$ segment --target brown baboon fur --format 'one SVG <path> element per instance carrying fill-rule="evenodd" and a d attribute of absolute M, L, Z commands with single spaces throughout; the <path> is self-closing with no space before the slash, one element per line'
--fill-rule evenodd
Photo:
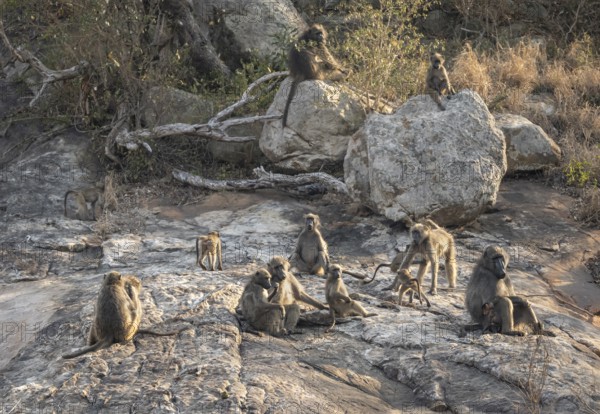
<path fill-rule="evenodd" d="M 77 205 L 76 218 L 79 220 L 88 220 L 90 215 L 87 203 L 91 203 L 91 214 L 92 220 L 96 220 L 96 205 L 97 203 L 101 211 L 104 206 L 104 180 L 100 180 L 92 187 L 74 190 L 68 190 L 64 196 L 64 216 L 67 217 L 67 199 L 69 194 L 73 194 Z"/>
<path fill-rule="evenodd" d="M 414 224 L 410 229 L 410 234 L 412 241 L 406 254 L 400 266 L 400 269 L 408 268 L 417 253 L 421 254 L 424 258 L 424 262 L 420 264 L 417 276 L 420 285 L 422 285 L 424 276 L 427 271 L 427 268 L 431 265 L 432 284 L 429 293 L 433 295 L 437 294 L 437 279 L 439 268 L 439 261 L 440 257 L 445 257 L 445 268 L 450 288 L 455 288 L 457 275 L 456 266 L 456 253 L 454 239 L 452 235 L 442 228 L 428 219 L 422 222 Z"/>
<path fill-rule="evenodd" d="M 334 317 L 359 316 L 365 317 L 376 316 L 376 314 L 367 312 L 360 303 L 351 298 L 345 285 L 342 278 L 343 268 L 338 265 L 330 265 L 328 269 L 328 276 L 325 287 L 326 299 L 329 306 L 332 322 L 331 326 L 326 330 L 329 331 L 335 326 L 336 319 Z"/>
<path fill-rule="evenodd" d="M 429 94 L 441 110 L 445 110 L 446 109 L 442 103 L 441 99 L 444 94 L 451 95 L 456 93 L 449 80 L 447 72 L 444 66 L 444 59 L 442 55 L 438 53 L 433 53 L 430 57 L 431 65 L 427 73 L 426 80 L 426 87 Z"/>
<path fill-rule="evenodd" d="M 286 320 L 286 308 L 283 304 L 269 303 L 267 296 L 267 290 L 272 287 L 271 280 L 271 276 L 268 271 L 264 269 L 260 269 L 255 272 L 243 291 L 240 303 L 242 314 L 251 326 L 261 331 L 267 331 L 270 335 L 279 336 L 285 334 L 286 330 L 285 324 Z"/>
<path fill-rule="evenodd" d="M 504 334 L 515 335 L 542 334 L 546 333 L 541 322 L 537 318 L 529 302 L 524 298 L 517 296 L 509 296 L 505 298 L 499 297 L 494 298 L 491 302 L 484 303 L 482 306 L 483 322 L 482 324 L 484 333 L 491 332 L 497 333 L 499 331 Z M 509 330 L 507 326 L 503 322 L 502 316 L 503 310 L 499 308 L 502 306 L 502 299 L 508 298 L 512 304 L 512 309 L 513 329 Z"/>
<path fill-rule="evenodd" d="M 407 292 L 409 292 L 409 303 L 413 303 L 413 296 L 415 292 L 419 296 L 419 300 L 422 305 L 423 301 L 423 298 L 426 302 L 428 307 L 431 307 L 430 303 L 428 299 L 423 292 L 418 278 L 413 278 L 411 273 L 409 269 L 400 269 L 391 287 L 391 290 L 396 291 L 400 287 L 399 298 L 399 304 L 402 305 L 403 295 Z"/>
<path fill-rule="evenodd" d="M 197 237 L 196 242 L 196 253 L 197 259 L 196 264 L 202 267 L 203 270 L 208 270 L 204 263 L 205 260 L 208 256 L 208 262 L 211 271 L 215 271 L 217 269 L 216 264 L 218 257 L 218 270 L 222 270 L 222 246 L 219 232 L 213 231 L 206 235 Z"/>
<path fill-rule="evenodd" d="M 306 272 L 320 276 L 324 275 L 329 262 L 328 247 L 319 230 L 321 225 L 319 216 L 315 214 L 307 214 L 304 216 L 305 222 L 305 227 L 300 234 L 296 246 L 295 251 L 292 256 L 291 261 L 292 265 L 296 267 L 301 272 Z"/>
<path fill-rule="evenodd" d="M 289 271 L 290 265 L 288 261 L 283 256 L 274 256 L 268 264 L 268 269 L 273 278 L 273 282 L 279 286 L 270 296 L 268 301 L 285 305 L 294 304 L 298 302 L 302 302 L 322 310 L 327 308 L 326 306 L 306 293 L 297 278 Z"/>
<path fill-rule="evenodd" d="M 289 107 L 294 96 L 299 83 L 305 80 L 319 80 L 330 79 L 335 81 L 344 79 L 347 75 L 347 71 L 343 68 L 331 54 L 327 47 L 327 33 L 323 26 L 319 24 L 314 24 L 300 36 L 298 40 L 290 49 L 288 56 L 288 67 L 292 81 L 282 118 L 282 126 L 286 127 Z"/>

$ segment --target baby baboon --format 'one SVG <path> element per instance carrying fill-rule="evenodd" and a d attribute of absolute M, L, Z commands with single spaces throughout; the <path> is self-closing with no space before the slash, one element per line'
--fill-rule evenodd
<path fill-rule="evenodd" d="M 135 323 L 133 310 L 136 306 L 129 295 L 123 278 L 118 272 L 110 272 L 104 276 L 103 282 L 97 300 L 95 317 L 90 332 L 88 340 L 88 346 L 70 354 L 63 355 L 63 358 L 73 358 L 94 351 L 108 347 L 115 343 L 128 341 L 132 339 L 136 332 L 139 326 Z M 132 283 L 128 291 L 133 292 Z"/>
<path fill-rule="evenodd" d="M 509 296 L 508 298 L 512 304 L 513 329 L 509 331 L 502 318 L 502 313 L 497 311 L 499 301 L 507 298 L 496 297 L 490 302 L 482 304 L 483 326 L 484 333 L 489 332 L 498 333 L 500 328 L 501 333 L 511 335 L 544 334 L 543 324 L 537 318 L 529 302 L 524 298 L 517 296 Z"/>
<path fill-rule="evenodd" d="M 321 310 L 326 309 L 326 306 L 306 293 L 300 283 L 296 278 L 289 270 L 290 264 L 283 256 L 274 256 L 268 264 L 268 269 L 273 278 L 273 282 L 278 284 L 278 288 L 269 297 L 270 302 L 286 305 L 293 304 L 300 301 L 315 307 Z"/>
<path fill-rule="evenodd" d="M 203 270 L 208 270 L 204 264 L 204 260 L 208 257 L 208 262 L 211 268 L 209 269 L 212 271 L 216 270 L 217 257 L 219 262 L 218 270 L 222 270 L 222 246 L 219 232 L 213 231 L 204 236 L 199 236 L 196 240 L 196 245 L 197 265 L 201 266 Z"/>
<path fill-rule="evenodd" d="M 433 295 L 437 294 L 437 279 L 439 267 L 439 257 L 445 257 L 445 268 L 450 288 L 456 287 L 456 251 L 453 236 L 433 222 L 428 219 L 426 221 L 414 224 L 410 229 L 410 234 L 412 241 L 400 267 L 402 269 L 410 267 L 413 259 L 417 253 L 421 254 L 424 258 L 424 262 L 420 264 L 417 277 L 422 286 L 424 275 L 431 264 L 432 284 L 429 293 Z"/>
<path fill-rule="evenodd" d="M 419 296 L 419 300 L 422 305 L 423 301 L 423 298 L 426 302 L 428 307 L 431 307 L 430 303 L 428 299 L 423 292 L 419 281 L 417 278 L 413 278 L 411 273 L 409 269 L 400 269 L 391 287 L 391 290 L 395 291 L 400 287 L 399 298 L 399 304 L 402 305 L 402 300 L 404 293 L 409 292 L 409 303 L 413 303 L 413 296 L 415 292 Z"/>
<path fill-rule="evenodd" d="M 444 59 L 442 55 L 438 53 L 433 53 L 430 57 L 431 65 L 427 73 L 426 82 L 426 86 L 429 93 L 433 100 L 437 103 L 438 107 L 442 110 L 447 109 L 442 105 L 441 97 L 445 94 L 452 95 L 456 93 L 454 89 L 451 85 L 444 64 Z"/>
<path fill-rule="evenodd" d="M 502 321 L 502 332 L 509 335 L 514 331 L 513 310 L 513 301 L 508 297 L 514 297 L 521 301 L 515 294 L 510 278 L 506 273 L 509 257 L 502 247 L 490 245 L 485 250 L 475 266 L 471 277 L 468 283 L 465 298 L 465 305 L 475 325 L 465 327 L 466 330 L 480 329 L 484 322 L 483 305 L 487 303 L 493 303 L 495 313 Z"/>
<path fill-rule="evenodd" d="M 305 214 L 305 227 L 300 234 L 297 243 L 295 251 L 292 256 L 291 261 L 292 265 L 296 267 L 301 272 L 306 272 L 320 276 L 324 275 L 329 262 L 328 247 L 320 232 L 320 220 L 318 215 L 314 214 Z"/>
<path fill-rule="evenodd" d="M 325 287 L 327 303 L 328 303 L 332 320 L 332 324 L 325 332 L 329 332 L 335 325 L 336 320 L 335 317 L 356 316 L 368 317 L 377 315 L 374 313 L 369 313 L 357 302 L 350 297 L 347 289 L 343 281 L 342 276 L 343 271 L 341 266 L 337 265 L 330 265 L 328 269 L 328 276 Z"/>
<path fill-rule="evenodd" d="M 322 80 L 327 79 L 336 80 L 342 80 L 347 76 L 347 72 L 336 60 L 331 54 L 327 47 L 327 33 L 323 26 L 319 24 L 314 24 L 300 36 L 298 40 L 290 49 L 288 56 L 288 67 L 292 81 L 289 94 L 286 103 L 282 120 L 282 126 L 286 127 L 289 108 L 290 104 L 295 94 L 298 83 L 307 80 Z"/>
<path fill-rule="evenodd" d="M 104 201 L 104 180 L 100 180 L 92 187 L 75 190 L 68 190 L 64 196 L 64 214 L 67 218 L 67 199 L 69 194 L 74 194 L 77 206 L 76 217 L 79 220 L 88 220 L 90 215 L 87 203 L 91 203 L 91 214 L 92 220 L 96 220 L 96 203 L 102 211 L 103 207 Z"/>
<path fill-rule="evenodd" d="M 281 304 L 269 303 L 267 296 L 267 290 L 272 287 L 271 280 L 271 275 L 264 269 L 260 269 L 255 272 L 250 281 L 246 286 L 242 295 L 240 302 L 242 314 L 249 324 L 256 329 L 267 332 L 271 335 L 278 336 L 282 335 L 286 333 L 286 322 L 292 323 L 293 320 L 287 321 L 285 317 L 290 318 L 290 315 L 286 315 L 286 307 Z"/>

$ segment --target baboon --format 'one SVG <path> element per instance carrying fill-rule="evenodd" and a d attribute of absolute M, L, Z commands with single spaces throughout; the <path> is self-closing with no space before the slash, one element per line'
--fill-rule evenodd
<path fill-rule="evenodd" d="M 92 187 L 74 190 L 68 190 L 64 196 L 64 216 L 67 217 L 67 199 L 69 194 L 73 194 L 77 205 L 76 218 L 79 220 L 87 220 L 90 216 L 87 202 L 91 203 L 92 220 L 96 220 L 96 203 L 103 210 L 104 198 L 104 180 L 100 180 Z"/>
<path fill-rule="evenodd" d="M 509 296 L 508 298 L 513 306 L 512 312 L 513 322 L 513 330 L 509 331 L 503 322 L 502 313 L 497 311 L 498 304 L 502 297 L 496 297 L 490 302 L 482 304 L 483 326 L 484 333 L 489 332 L 497 333 L 499 328 L 503 334 L 516 335 L 539 334 L 544 334 L 543 324 L 537 318 L 529 302 L 524 298 L 517 296 Z"/>
<path fill-rule="evenodd" d="M 268 269 L 273 278 L 273 282 L 277 284 L 278 288 L 269 296 L 269 301 L 275 303 L 286 305 L 293 304 L 300 301 L 322 310 L 327 308 L 326 306 L 306 293 L 300 283 L 293 274 L 289 272 L 290 264 L 283 256 L 274 256 L 268 264 Z"/>
<path fill-rule="evenodd" d="M 431 65 L 427 73 L 426 80 L 426 86 L 429 93 L 433 100 L 437 103 L 438 107 L 442 110 L 446 109 L 442 103 L 441 98 L 444 94 L 453 95 L 456 93 L 454 89 L 451 85 L 444 64 L 444 59 L 442 55 L 438 53 L 433 53 L 430 57 Z"/>
<path fill-rule="evenodd" d="M 399 304 L 402 305 L 402 300 L 404 293 L 409 292 L 409 303 L 413 303 L 413 296 L 415 292 L 419 296 L 419 300 L 422 305 L 423 299 L 427 302 L 427 307 L 431 307 L 430 303 L 428 299 L 423 292 L 418 278 L 413 278 L 411 273 L 409 269 L 400 269 L 391 287 L 391 290 L 396 291 L 400 287 L 399 298 Z"/>
<path fill-rule="evenodd" d="M 409 230 L 412 241 L 405 255 L 399 269 L 409 268 L 417 252 L 423 256 L 424 260 L 419 266 L 417 278 L 422 286 L 424 275 L 431 264 L 432 284 L 429 293 L 433 295 L 437 295 L 437 279 L 439 267 L 439 258 L 443 256 L 445 259 L 445 268 L 450 288 L 455 288 L 457 275 L 456 270 L 456 252 L 453 236 L 429 219 L 413 225 Z"/>
<path fill-rule="evenodd" d="M 256 329 L 267 332 L 271 335 L 280 336 L 287 333 L 286 326 L 286 321 L 291 325 L 293 321 L 293 317 L 286 312 L 286 306 L 278 303 L 269 303 L 267 296 L 267 290 L 272 288 L 271 275 L 266 269 L 259 269 L 253 274 L 251 279 L 244 289 L 240 302 L 242 314 L 249 324 Z"/>
<path fill-rule="evenodd" d="M 328 332 L 335 326 L 336 321 L 335 317 L 356 316 L 368 317 L 377 315 L 374 313 L 370 313 L 365 310 L 362 305 L 351 298 L 345 285 L 342 278 L 343 271 L 341 266 L 337 265 L 330 265 L 328 269 L 328 275 L 325 286 L 326 298 L 329 308 L 332 320 L 332 325 L 325 331 Z"/>
<path fill-rule="evenodd" d="M 134 336 L 139 326 L 135 322 L 134 317 L 138 317 L 132 312 L 136 305 L 129 295 L 123 278 L 118 272 L 111 272 L 104 275 L 103 282 L 98 296 L 93 324 L 90 331 L 88 341 L 88 346 L 70 354 L 62 355 L 66 359 L 73 358 L 84 354 L 90 352 L 105 348 L 115 343 L 130 341 Z M 133 292 L 132 288 L 128 289 Z"/>
<path fill-rule="evenodd" d="M 483 304 L 493 303 L 495 316 L 499 314 L 499 318 L 502 322 L 502 333 L 512 335 L 519 335 L 514 328 L 513 312 L 514 308 L 513 303 L 523 306 L 530 306 L 527 304 L 518 304 L 523 300 L 515 294 L 510 278 L 506 273 L 506 269 L 509 262 L 509 255 L 499 246 L 490 245 L 486 247 L 482 255 L 476 264 L 467 286 L 465 297 L 465 305 L 471 317 L 476 324 L 464 327 L 469 331 L 482 328 L 485 320 L 483 312 Z"/>
<path fill-rule="evenodd" d="M 298 40 L 290 49 L 288 56 L 288 67 L 292 81 L 289 93 L 284 110 L 282 120 L 282 126 L 286 127 L 290 103 L 295 95 L 298 84 L 305 80 L 321 80 L 328 79 L 336 81 L 342 80 L 347 76 L 347 72 L 330 53 L 327 46 L 327 33 L 324 27 L 319 24 L 313 24 L 309 29 L 302 33 Z"/>
<path fill-rule="evenodd" d="M 297 243 L 295 250 L 291 258 L 291 263 L 301 272 L 306 272 L 320 276 L 324 275 L 329 262 L 328 247 L 326 242 L 322 236 L 319 229 L 321 225 L 319 216 L 313 213 L 304 215 L 305 223 L 305 227 L 300 234 Z"/>
<path fill-rule="evenodd" d="M 222 270 L 222 246 L 219 232 L 213 231 L 208 233 L 208 235 L 196 237 L 196 247 L 197 265 L 201 266 L 203 270 L 208 270 L 204 263 L 205 260 L 208 256 L 208 262 L 211 271 L 216 270 L 216 262 L 218 257 L 218 270 Z"/>

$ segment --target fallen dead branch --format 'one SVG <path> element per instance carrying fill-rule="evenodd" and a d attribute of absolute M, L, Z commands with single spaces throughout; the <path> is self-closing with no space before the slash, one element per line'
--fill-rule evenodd
<path fill-rule="evenodd" d="M 277 188 L 284 189 L 295 188 L 312 185 L 317 185 L 321 187 L 326 191 L 331 191 L 348 195 L 348 190 L 346 184 L 328 174 L 320 172 L 299 174 L 294 176 L 269 172 L 261 166 L 254 169 L 253 171 L 257 178 L 253 179 L 221 180 L 210 179 L 195 175 L 179 170 L 174 170 L 172 174 L 175 179 L 181 182 L 197 187 L 215 191 L 240 190 L 252 190 L 270 188 Z M 309 192 L 315 192 L 312 188 Z"/>

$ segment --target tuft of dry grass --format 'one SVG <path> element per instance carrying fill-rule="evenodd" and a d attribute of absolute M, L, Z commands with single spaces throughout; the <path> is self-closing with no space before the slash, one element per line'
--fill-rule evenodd
<path fill-rule="evenodd" d="M 490 98 L 490 91 L 493 85 L 491 76 L 489 72 L 489 67 L 486 56 L 478 56 L 473 50 L 470 44 L 467 44 L 464 49 L 455 60 L 451 74 L 451 80 L 457 89 L 468 88 L 477 92 L 487 102 Z"/>

